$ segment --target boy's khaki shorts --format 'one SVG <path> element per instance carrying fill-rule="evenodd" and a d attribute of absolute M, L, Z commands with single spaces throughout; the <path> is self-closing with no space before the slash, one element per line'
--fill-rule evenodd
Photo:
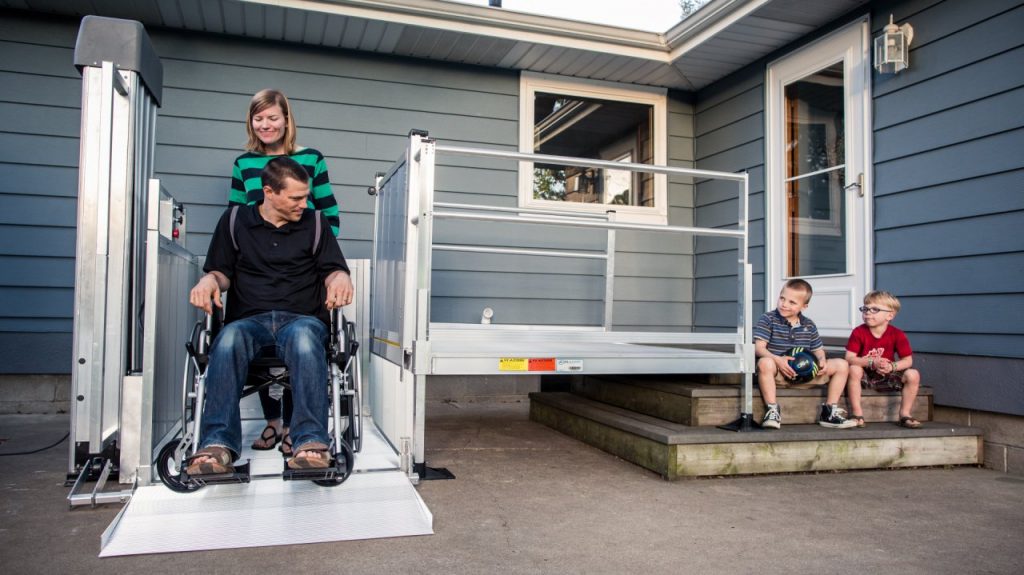
<path fill-rule="evenodd" d="M 776 386 L 781 388 L 802 389 L 810 388 L 820 386 L 829 382 L 830 376 L 822 372 L 815 378 L 806 382 L 797 382 L 786 379 L 780 371 L 775 374 Z"/>

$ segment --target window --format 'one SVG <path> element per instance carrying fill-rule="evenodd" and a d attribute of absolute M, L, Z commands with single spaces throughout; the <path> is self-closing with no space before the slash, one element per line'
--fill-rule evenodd
<path fill-rule="evenodd" d="M 845 126 L 844 63 L 840 62 L 785 85 L 784 91 L 785 121 L 785 177 L 788 245 L 787 276 L 792 277 L 846 273 L 846 254 L 844 185 L 845 179 Z"/>
<path fill-rule="evenodd" d="M 524 72 L 521 93 L 520 151 L 529 153 L 599 159 L 607 161 L 664 165 L 666 161 L 666 96 L 664 90 L 567 79 Z M 586 168 L 548 163 L 522 162 L 520 170 L 520 206 L 598 213 L 615 210 L 617 220 L 667 224 L 667 178 L 663 175 L 610 169 Z"/>

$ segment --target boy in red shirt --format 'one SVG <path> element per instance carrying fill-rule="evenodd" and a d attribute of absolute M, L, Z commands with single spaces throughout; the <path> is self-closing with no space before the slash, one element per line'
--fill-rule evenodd
<path fill-rule="evenodd" d="M 863 413 L 861 403 L 861 387 L 883 391 L 901 390 L 902 394 L 898 425 L 909 428 L 918 428 L 922 424 L 910 415 L 919 388 L 920 374 L 913 367 L 912 349 L 904 332 L 890 323 L 900 310 L 900 301 L 888 291 L 872 291 L 864 296 L 864 306 L 859 307 L 865 322 L 853 330 L 846 346 L 846 360 L 851 368 L 847 393 L 852 413 L 850 418 L 858 421 L 858 426 L 864 426 Z"/>

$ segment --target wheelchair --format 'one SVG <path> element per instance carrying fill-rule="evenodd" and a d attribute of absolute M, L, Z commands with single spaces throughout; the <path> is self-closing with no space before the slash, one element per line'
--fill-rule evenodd
<path fill-rule="evenodd" d="M 321 486 L 336 486 L 344 482 L 352 472 L 356 453 L 361 450 L 361 378 L 358 341 L 355 334 L 355 325 L 336 309 L 330 313 L 330 334 L 326 356 L 329 366 L 329 381 L 325 387 L 330 396 L 328 429 L 330 436 L 331 463 L 325 469 L 290 469 L 285 462 L 280 477 L 285 480 L 310 480 Z M 167 487 L 177 492 L 193 492 L 209 484 L 251 482 L 250 463 L 236 464 L 233 473 L 188 476 L 185 463 L 198 451 L 206 386 L 206 372 L 209 361 L 209 350 L 222 324 L 222 310 L 215 311 L 196 323 L 186 344 L 187 357 L 182 384 L 182 429 L 180 434 L 166 444 L 159 452 L 156 462 L 158 476 Z M 291 389 L 286 364 L 274 355 L 257 357 L 251 361 L 241 397 L 245 398 L 275 384 Z"/>

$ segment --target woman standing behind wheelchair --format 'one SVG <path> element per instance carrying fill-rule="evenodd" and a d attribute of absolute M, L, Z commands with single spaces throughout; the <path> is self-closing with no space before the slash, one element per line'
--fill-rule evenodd
<path fill-rule="evenodd" d="M 228 205 L 250 205 L 263 201 L 263 189 L 260 177 L 262 170 L 271 159 L 287 155 L 304 167 L 310 178 L 310 195 L 308 208 L 323 211 L 335 237 L 339 231 L 339 207 L 331 189 L 326 163 L 322 154 L 317 150 L 297 145 L 297 127 L 288 100 L 282 92 L 272 89 L 264 89 L 254 95 L 249 104 L 246 123 L 248 138 L 245 152 L 234 161 Z M 281 443 L 279 450 L 286 456 L 292 456 L 291 440 L 288 432 L 291 416 L 291 390 L 283 390 L 280 401 L 271 396 L 269 387 L 259 390 L 259 397 L 267 425 L 251 446 L 254 450 L 269 450 Z"/>

